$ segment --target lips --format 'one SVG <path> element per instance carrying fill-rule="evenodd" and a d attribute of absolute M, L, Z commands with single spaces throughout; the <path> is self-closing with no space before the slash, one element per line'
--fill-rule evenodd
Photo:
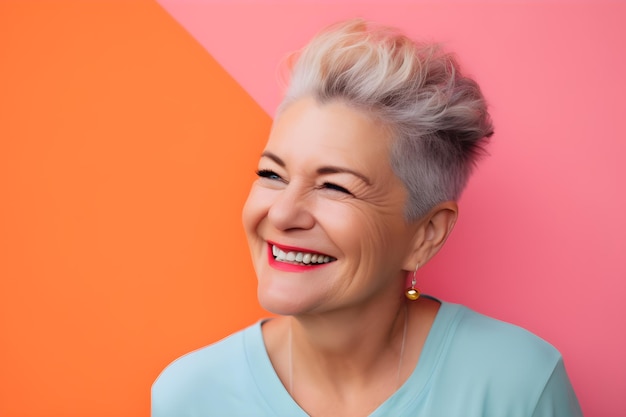
<path fill-rule="evenodd" d="M 275 261 L 285 263 L 307 266 L 312 266 L 324 264 L 327 264 L 336 260 L 336 258 L 330 256 L 322 253 L 306 251 L 304 249 L 280 246 L 270 243 L 271 253 Z"/>

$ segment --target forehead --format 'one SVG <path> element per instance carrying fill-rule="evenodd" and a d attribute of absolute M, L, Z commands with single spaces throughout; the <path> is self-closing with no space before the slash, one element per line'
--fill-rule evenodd
<path fill-rule="evenodd" d="M 381 161 L 388 160 L 391 136 L 383 124 L 371 118 L 365 113 L 339 101 L 320 103 L 313 98 L 307 97 L 295 101 L 284 108 L 274 121 L 266 149 L 275 152 L 297 152 L 299 156 L 323 153 L 325 157 L 330 159 L 340 156 L 356 160 L 374 160 Z"/>

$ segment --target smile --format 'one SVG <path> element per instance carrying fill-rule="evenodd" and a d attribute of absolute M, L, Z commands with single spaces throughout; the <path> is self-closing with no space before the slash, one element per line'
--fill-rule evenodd
<path fill-rule="evenodd" d="M 296 251 L 292 250 L 286 251 L 281 249 L 277 246 L 272 244 L 271 247 L 273 257 L 276 261 L 300 265 L 311 265 L 326 264 L 334 261 L 337 259 L 326 255 L 317 253 Z"/>

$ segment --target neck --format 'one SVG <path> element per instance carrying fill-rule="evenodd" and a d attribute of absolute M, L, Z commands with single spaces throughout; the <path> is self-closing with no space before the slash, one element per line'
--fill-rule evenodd
<path fill-rule="evenodd" d="M 400 384 L 400 374 L 407 328 L 408 308 L 405 301 L 399 298 L 393 306 L 385 305 L 358 311 L 341 311 L 319 315 L 295 316 L 290 318 L 289 339 L 289 386 L 291 394 L 298 380 L 318 384 L 327 384 L 339 390 L 341 386 L 355 387 L 383 377 L 395 390 Z"/>

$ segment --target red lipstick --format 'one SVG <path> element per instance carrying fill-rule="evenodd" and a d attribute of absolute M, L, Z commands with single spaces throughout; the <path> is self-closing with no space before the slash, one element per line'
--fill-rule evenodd
<path fill-rule="evenodd" d="M 299 264 L 280 261 L 276 260 L 273 255 L 272 251 L 272 247 L 275 246 L 279 248 L 284 251 L 303 252 L 307 252 L 311 253 L 312 251 L 301 248 L 286 246 L 278 245 L 268 241 L 268 262 L 271 267 L 278 270 L 289 272 L 305 272 L 320 268 L 326 266 L 330 263 L 323 263 L 319 264 L 317 263 L 305 265 L 306 264 Z M 313 253 L 321 254 L 317 252 Z"/>

